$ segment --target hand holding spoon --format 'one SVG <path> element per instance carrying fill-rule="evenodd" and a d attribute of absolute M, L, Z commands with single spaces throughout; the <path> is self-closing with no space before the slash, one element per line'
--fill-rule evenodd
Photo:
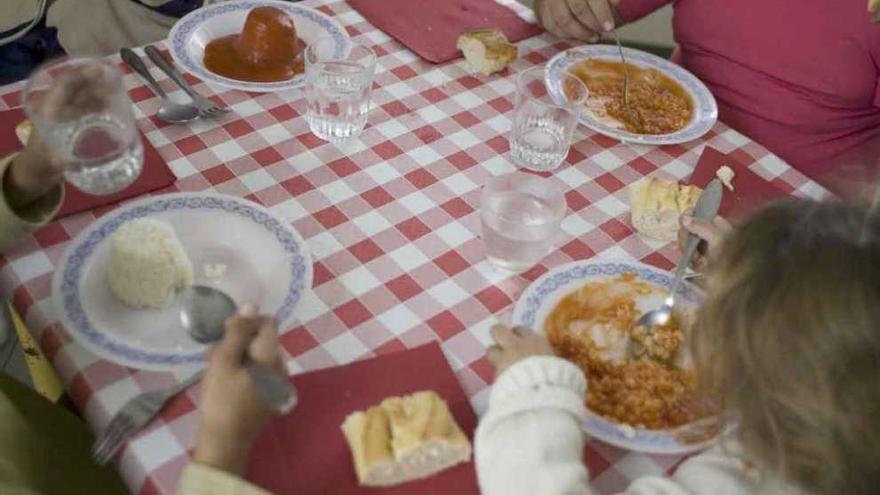
<path fill-rule="evenodd" d="M 211 344 L 223 339 L 225 321 L 237 313 L 236 303 L 226 294 L 220 290 L 204 286 L 193 285 L 185 289 L 181 295 L 183 304 L 180 316 L 181 322 L 195 341 L 204 344 Z M 245 354 L 242 359 L 243 364 L 253 379 L 257 393 L 275 411 L 283 414 L 293 409 L 299 400 L 296 391 L 287 380 L 276 373 L 254 362 Z"/>
<path fill-rule="evenodd" d="M 695 234 L 688 234 L 687 242 L 681 258 L 674 274 L 673 280 L 669 290 L 669 294 L 661 306 L 646 313 L 635 323 L 634 327 L 644 327 L 650 331 L 654 327 L 665 325 L 671 320 L 677 293 L 682 283 L 685 273 L 698 246 L 700 240 Z M 723 192 L 720 180 L 714 179 L 706 187 L 698 200 L 694 210 L 694 217 L 700 219 L 711 220 L 717 215 L 720 207 Z M 631 341 L 630 354 L 638 353 L 633 347 L 636 343 Z"/>

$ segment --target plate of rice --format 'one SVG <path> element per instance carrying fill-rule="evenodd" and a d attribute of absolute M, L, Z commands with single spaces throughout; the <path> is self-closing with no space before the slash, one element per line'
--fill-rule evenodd
<path fill-rule="evenodd" d="M 312 282 L 312 264 L 304 241 L 290 224 L 256 203 L 234 197 L 212 194 L 182 193 L 156 196 L 131 203 L 102 217 L 78 235 L 67 249 L 53 278 L 53 300 L 64 327 L 75 340 L 99 356 L 131 368 L 166 371 L 204 366 L 206 346 L 192 341 L 180 320 L 179 290 L 191 284 L 206 285 L 223 290 L 239 304 L 256 303 L 262 313 L 274 315 L 283 330 L 295 316 L 295 309 Z"/>
<path fill-rule="evenodd" d="M 588 415 L 583 427 L 589 436 L 625 449 L 654 454 L 685 454 L 701 450 L 712 444 L 722 432 L 716 403 L 701 396 L 696 388 L 695 375 L 687 346 L 687 338 L 702 292 L 696 287 L 685 282 L 679 293 L 674 317 L 670 324 L 655 328 L 650 337 L 632 326 L 643 312 L 658 307 L 665 298 L 672 280 L 670 273 L 630 260 L 599 258 L 562 265 L 541 276 L 524 291 L 514 309 L 512 325 L 530 328 L 547 336 L 556 354 L 572 362 L 584 371 L 589 386 L 585 402 Z M 635 356 L 628 354 L 634 342 L 638 344 Z"/>

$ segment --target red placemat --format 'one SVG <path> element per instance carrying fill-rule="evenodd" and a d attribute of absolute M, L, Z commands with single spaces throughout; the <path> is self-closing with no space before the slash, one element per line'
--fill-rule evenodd
<path fill-rule="evenodd" d="M 332 494 L 337 495 L 364 493 L 387 495 L 397 494 L 462 495 L 479 493 L 473 463 L 462 464 L 429 478 L 385 489 L 367 489 L 358 485 L 350 452 L 340 427 L 347 414 L 380 403 L 384 398 L 429 389 L 434 390 L 447 401 L 456 421 L 471 440 L 477 420 L 468 400 L 437 342 L 413 349 L 358 362 L 344 366 L 296 376 L 291 379 L 299 392 L 299 404 L 289 415 L 272 420 L 251 450 L 248 478 L 276 495 Z"/>
<path fill-rule="evenodd" d="M 725 187 L 720 212 L 721 216 L 734 220 L 742 219 L 759 207 L 770 201 L 789 196 L 786 192 L 778 188 L 760 176 L 751 171 L 743 160 L 735 154 L 727 155 L 711 147 L 706 146 L 690 178 L 689 183 L 700 187 L 704 187 L 715 178 L 717 169 L 725 165 L 731 168 L 735 174 L 732 184 L 735 191 L 731 191 Z"/>
<path fill-rule="evenodd" d="M 491 0 L 347 0 L 351 7 L 358 11 L 372 24 L 397 40 L 422 58 L 435 63 L 441 63 L 460 57 L 460 52 L 456 46 L 458 37 L 463 31 L 478 28 L 493 27 L 501 29 L 512 43 L 544 32 L 539 26 L 526 22 L 512 10 Z"/>
<path fill-rule="evenodd" d="M 131 185 L 119 193 L 103 196 L 95 196 L 84 193 L 69 184 L 65 183 L 65 199 L 56 218 L 68 216 L 102 206 L 114 203 L 168 186 L 174 183 L 176 177 L 155 149 L 139 130 L 143 146 L 144 156 L 143 170 L 137 180 Z M 15 127 L 26 118 L 23 109 L 19 108 L 0 112 L 0 157 L 19 151 L 24 147 L 15 133 Z"/>

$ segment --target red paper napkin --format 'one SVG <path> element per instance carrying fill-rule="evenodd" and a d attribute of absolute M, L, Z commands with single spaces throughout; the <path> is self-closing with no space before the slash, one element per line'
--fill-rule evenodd
<path fill-rule="evenodd" d="M 737 220 L 745 217 L 757 208 L 770 201 L 788 196 L 788 194 L 753 172 L 748 168 L 743 159 L 734 154 L 726 155 L 713 148 L 706 146 L 691 176 L 689 183 L 700 187 L 704 187 L 715 178 L 717 169 L 725 165 L 731 168 L 735 174 L 732 184 L 735 191 L 724 188 L 720 214 L 726 218 Z"/>
<path fill-rule="evenodd" d="M 492 27 L 501 29 L 512 43 L 542 33 L 541 28 L 522 19 L 512 10 L 491 0 L 349 0 L 349 4 L 375 26 L 397 40 L 424 59 L 436 63 L 442 63 L 462 56 L 456 46 L 458 37 L 462 32 L 470 29 Z"/>
<path fill-rule="evenodd" d="M 114 203 L 168 186 L 174 183 L 176 177 L 155 149 L 139 131 L 143 145 L 144 157 L 143 170 L 137 180 L 131 185 L 119 193 L 103 196 L 92 196 L 80 191 L 69 184 L 65 184 L 65 199 L 56 218 L 60 218 Z M 19 108 L 0 112 L 0 158 L 24 148 L 15 132 L 15 127 L 26 118 L 23 109 Z"/>
<path fill-rule="evenodd" d="M 428 389 L 434 390 L 447 401 L 456 420 L 470 439 L 476 425 L 476 416 L 437 342 L 414 349 L 382 356 L 344 366 L 296 376 L 291 379 L 299 394 L 299 404 L 289 415 L 272 420 L 251 450 L 248 479 L 277 495 L 297 495 L 326 494 L 341 495 L 363 493 L 378 494 L 462 495 L 479 493 L 473 463 L 462 464 L 429 478 L 385 489 L 366 489 L 358 485 L 351 456 L 340 426 L 349 413 L 377 404 L 389 396 L 400 395 Z"/>

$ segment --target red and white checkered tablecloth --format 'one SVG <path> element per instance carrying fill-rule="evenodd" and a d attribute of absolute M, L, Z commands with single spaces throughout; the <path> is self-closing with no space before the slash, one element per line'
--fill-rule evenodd
<path fill-rule="evenodd" d="M 546 34 L 519 43 L 520 57 L 505 74 L 488 77 L 471 75 L 462 59 L 439 67 L 423 61 L 387 35 L 373 27 L 343 1 L 335 0 L 318 8 L 341 22 L 356 41 L 373 47 L 379 58 L 370 122 L 359 140 L 337 148 L 312 136 L 303 117 L 305 103 L 299 90 L 272 94 L 252 94 L 199 84 L 197 90 L 213 95 L 233 109 L 235 115 L 219 121 L 200 121 L 187 126 L 168 126 L 153 116 L 160 102 L 135 74 L 127 73 L 124 80 L 136 105 L 140 127 L 179 178 L 172 191 L 212 191 L 247 198 L 264 205 L 291 223 L 305 239 L 314 261 L 314 287 L 298 307 L 298 324 L 280 336 L 291 373 L 327 367 L 439 340 L 478 412 L 485 407 L 492 370 L 485 356 L 491 324 L 506 314 L 525 286 L 551 267 L 600 254 L 619 254 L 669 269 L 679 255 L 674 245 L 651 244 L 634 234 L 629 224 L 625 186 L 649 174 L 678 178 L 688 177 L 705 145 L 746 156 L 756 172 L 803 196 L 819 196 L 822 190 L 758 144 L 720 123 L 701 140 L 684 145 L 653 147 L 624 145 L 580 127 L 566 162 L 551 178 L 566 191 L 569 214 L 562 224 L 567 238 L 541 265 L 520 276 L 499 275 L 488 265 L 480 238 L 479 189 L 489 176 L 515 170 L 507 155 L 515 73 L 543 62 L 570 45 Z M 107 209 L 67 218 L 47 226 L 3 256 L 0 282 L 64 379 L 75 402 L 92 426 L 100 429 L 127 400 L 143 391 L 173 384 L 179 376 L 127 369 L 91 355 L 60 330 L 50 300 L 50 277 L 69 241 Z M 122 473 L 133 493 L 172 494 L 195 440 L 197 387 L 128 445 L 119 459 Z M 597 493 L 616 493 L 637 476 L 667 472 L 681 459 L 630 453 L 593 441 L 587 463 Z M 0 109 L 17 106 L 20 84 L 0 88 Z M 183 94 L 154 68 L 152 72 L 173 97 Z"/>

